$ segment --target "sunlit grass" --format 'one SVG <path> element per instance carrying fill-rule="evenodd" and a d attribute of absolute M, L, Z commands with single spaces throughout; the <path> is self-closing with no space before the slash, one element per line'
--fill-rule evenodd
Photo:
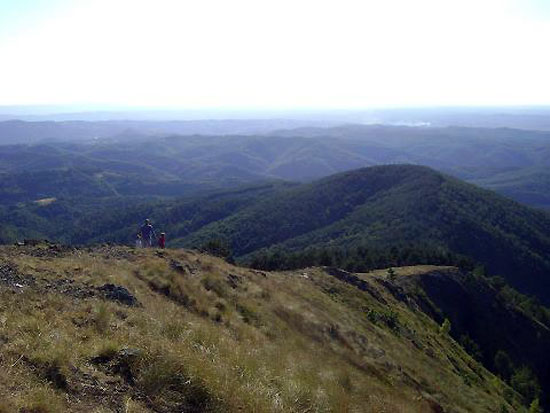
<path fill-rule="evenodd" d="M 0 368 L 10 374 L 0 374 L 0 393 L 6 401 L 0 405 L 0 412 L 12 405 L 45 412 L 77 409 L 75 399 L 65 398 L 66 389 L 89 375 L 101 386 L 108 386 L 108 379 L 127 380 L 126 393 L 104 402 L 91 396 L 78 405 L 93 406 L 97 412 L 118 408 L 128 412 L 179 411 L 190 406 L 200 406 L 204 411 L 307 412 L 416 412 L 427 411 L 428 395 L 442 405 L 458 405 L 463 410 L 491 411 L 492 406 L 502 401 L 498 380 L 480 367 L 448 337 L 438 335 L 435 323 L 398 302 L 378 285 L 373 285 L 389 304 L 379 302 L 369 295 L 334 279 L 317 269 L 311 269 L 308 279 L 292 273 L 263 275 L 231 266 L 220 260 L 181 251 L 166 251 L 163 258 L 150 251 L 139 251 L 132 260 L 110 259 L 86 254 L 50 259 L 15 257 L 14 265 L 37 278 L 53 279 L 72 277 L 78 285 L 98 286 L 108 282 L 124 286 L 137 297 L 141 306 L 129 307 L 97 297 L 82 299 L 54 292 L 39 293 L 30 288 L 16 294 L 7 289 L 0 290 Z M 466 385 L 446 359 L 451 352 L 466 372 L 474 366 L 483 371 L 483 378 L 473 387 Z M 374 323 L 366 316 L 368 309 L 388 312 L 388 304 L 395 312 L 399 328 L 393 330 L 383 323 Z M 194 267 L 193 272 L 184 273 L 171 267 L 171 259 Z M 129 349 L 132 354 L 121 361 L 116 358 Z M 418 390 L 410 377 L 423 386 L 424 396 Z M 412 345 L 407 335 L 413 336 L 422 349 Z"/>

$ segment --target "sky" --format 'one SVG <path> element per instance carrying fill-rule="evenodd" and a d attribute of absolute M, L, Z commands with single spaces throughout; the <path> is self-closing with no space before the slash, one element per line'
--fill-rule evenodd
<path fill-rule="evenodd" d="M 355 108 L 405 106 L 496 105 L 550 105 L 550 55 L 547 44 L 550 37 L 550 0 L 208 0 L 0 0 L 0 105 L 80 105 L 179 108 Z"/>

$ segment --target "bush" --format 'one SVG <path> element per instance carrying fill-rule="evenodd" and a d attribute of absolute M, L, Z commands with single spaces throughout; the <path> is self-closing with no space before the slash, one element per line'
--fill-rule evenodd
<path fill-rule="evenodd" d="M 470 336 L 466 335 L 462 335 L 459 340 L 460 343 L 466 352 L 476 360 L 481 361 L 483 357 L 481 350 L 478 344 L 472 340 Z"/>
<path fill-rule="evenodd" d="M 392 330 L 397 331 L 399 327 L 399 321 L 397 313 L 392 310 L 386 311 L 380 311 L 369 309 L 366 314 L 368 319 L 374 324 L 383 323 Z"/>
<path fill-rule="evenodd" d="M 499 349 L 495 355 L 494 360 L 494 367 L 496 372 L 500 377 L 506 381 L 509 381 L 514 369 L 512 361 L 507 353 Z"/>
<path fill-rule="evenodd" d="M 111 319 L 111 313 L 108 307 L 105 303 L 100 303 L 95 310 L 95 316 L 94 321 L 96 329 L 99 333 L 104 334 L 109 330 Z"/>
<path fill-rule="evenodd" d="M 540 386 L 536 377 L 530 369 L 526 366 L 523 366 L 515 370 L 510 380 L 510 385 L 519 393 L 523 396 L 525 400 L 534 400 L 538 398 L 541 391 Z"/>
<path fill-rule="evenodd" d="M 535 398 L 530 405 L 529 409 L 529 413 L 543 413 L 543 409 L 540 407 L 540 403 L 538 398 Z"/>
<path fill-rule="evenodd" d="M 447 318 L 445 318 L 442 324 L 439 329 L 439 333 L 443 335 L 447 335 L 450 333 L 451 329 L 451 323 L 449 319 Z"/>

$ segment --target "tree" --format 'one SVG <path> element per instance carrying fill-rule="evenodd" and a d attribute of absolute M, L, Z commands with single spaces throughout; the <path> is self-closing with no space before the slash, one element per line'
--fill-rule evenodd
<path fill-rule="evenodd" d="M 494 366 L 497 373 L 500 377 L 506 381 L 509 381 L 510 378 L 514 369 L 512 361 L 507 353 L 503 350 L 499 350 L 495 355 L 494 360 Z"/>
<path fill-rule="evenodd" d="M 515 370 L 510 380 L 510 385 L 518 392 L 524 396 L 525 400 L 534 400 L 539 397 L 541 389 L 537 379 L 533 372 L 526 366 L 523 366 Z"/>

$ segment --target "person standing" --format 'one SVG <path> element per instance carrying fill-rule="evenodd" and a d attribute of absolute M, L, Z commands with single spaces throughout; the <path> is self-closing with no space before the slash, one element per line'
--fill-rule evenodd
<path fill-rule="evenodd" d="M 165 247 L 165 234 L 166 233 L 162 232 L 158 240 L 158 244 L 159 248 L 164 249 Z"/>
<path fill-rule="evenodd" d="M 145 219 L 145 223 L 141 226 L 140 231 L 142 238 L 143 248 L 149 247 L 153 247 L 154 245 L 154 240 L 156 239 L 156 235 L 153 227 L 149 219 Z"/>

